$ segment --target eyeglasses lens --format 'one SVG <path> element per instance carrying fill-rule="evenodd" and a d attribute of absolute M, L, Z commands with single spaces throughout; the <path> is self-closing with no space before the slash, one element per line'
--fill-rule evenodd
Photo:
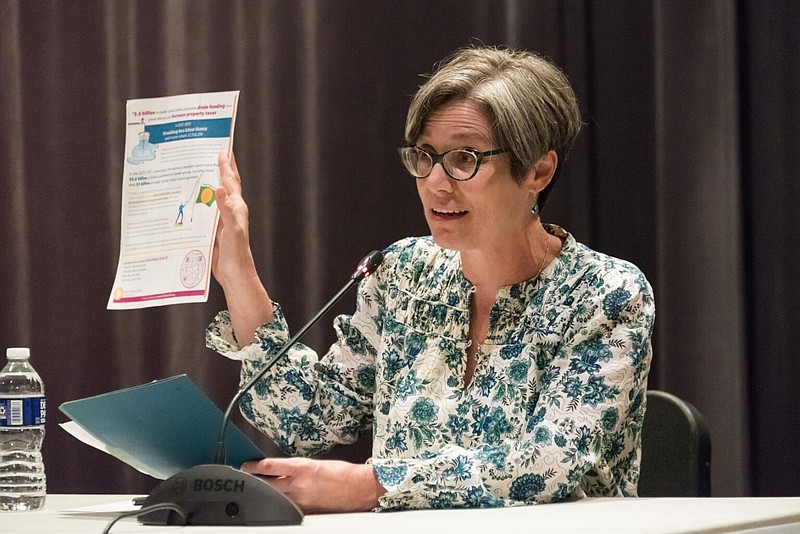
<path fill-rule="evenodd" d="M 449 152 L 443 157 L 443 164 L 447 172 L 454 178 L 458 180 L 465 180 L 471 178 L 475 172 L 477 161 L 475 154 L 469 151 L 456 149 Z"/>
<path fill-rule="evenodd" d="M 423 177 L 428 175 L 431 171 L 432 161 L 429 155 L 425 152 L 415 147 L 409 147 L 403 149 L 401 153 L 404 164 L 408 171 L 415 177 Z"/>

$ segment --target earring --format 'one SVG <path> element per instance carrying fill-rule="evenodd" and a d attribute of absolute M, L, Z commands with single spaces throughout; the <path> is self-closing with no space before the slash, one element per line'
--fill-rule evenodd
<path fill-rule="evenodd" d="M 532 215 L 536 216 L 540 215 L 539 214 L 538 195 L 539 194 L 537 194 L 534 199 L 534 203 L 532 207 L 531 206 L 531 211 Z"/>

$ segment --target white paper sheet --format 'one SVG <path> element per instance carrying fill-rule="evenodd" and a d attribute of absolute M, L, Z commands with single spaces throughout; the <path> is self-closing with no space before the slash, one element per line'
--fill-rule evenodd
<path fill-rule="evenodd" d="M 239 91 L 196 94 L 128 101 L 126 108 L 126 140 L 122 195 L 120 257 L 107 309 L 125 309 L 207 301 L 211 275 L 211 258 L 218 217 L 215 190 L 219 183 L 218 154 L 223 151 L 231 152 Z"/>
<path fill-rule="evenodd" d="M 133 499 L 125 499 L 112 502 L 107 502 L 79 507 L 60 510 L 61 514 L 72 514 L 81 515 L 85 514 L 108 515 L 112 515 L 139 510 L 141 507 L 135 504 Z"/>
<path fill-rule="evenodd" d="M 160 480 L 164 480 L 170 476 L 170 473 L 163 473 L 151 468 L 146 464 L 140 461 L 134 456 L 108 446 L 86 430 L 76 422 L 72 421 L 58 424 L 71 435 L 80 441 L 112 456 L 124 462 L 142 473 L 153 477 Z"/>

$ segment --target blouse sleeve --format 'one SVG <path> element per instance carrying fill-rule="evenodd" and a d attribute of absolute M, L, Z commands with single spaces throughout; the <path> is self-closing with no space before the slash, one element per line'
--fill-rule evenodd
<path fill-rule="evenodd" d="M 355 442 L 362 431 L 371 424 L 373 415 L 373 394 L 375 386 L 375 348 L 368 338 L 370 325 L 376 324 L 377 309 L 371 296 L 374 276 L 361 281 L 355 315 L 337 317 L 334 324 L 337 340 L 322 359 L 309 347 L 298 343 L 268 371 L 240 401 L 240 409 L 245 418 L 270 437 L 286 454 L 311 456 L 325 452 L 337 445 Z M 275 305 L 275 322 L 262 325 L 256 332 L 253 342 L 238 350 L 227 310 L 220 313 L 206 331 L 206 345 L 227 357 L 242 361 L 241 384 L 248 382 L 289 339 L 288 327 L 279 306 Z M 366 326 L 366 333 L 352 326 L 354 319 Z"/>
<path fill-rule="evenodd" d="M 590 298 L 595 312 L 582 321 L 575 320 L 540 379 L 540 393 L 528 408 L 527 421 L 514 423 L 526 426 L 519 438 L 467 447 L 448 444 L 435 453 L 421 458 L 373 458 L 376 476 L 388 492 L 380 500 L 381 509 L 489 507 L 548 502 L 574 496 L 593 495 L 636 495 L 641 427 L 644 411 L 646 382 L 651 356 L 651 337 L 654 315 L 654 304 L 651 289 L 640 272 L 638 277 L 626 277 Z M 503 417 L 493 419 L 489 413 L 486 419 L 489 425 L 510 425 Z M 632 472 L 633 483 L 617 479 L 621 472 Z"/>

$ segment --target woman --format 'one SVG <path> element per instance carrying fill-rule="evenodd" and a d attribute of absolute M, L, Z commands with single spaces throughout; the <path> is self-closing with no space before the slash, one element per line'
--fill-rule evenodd
<path fill-rule="evenodd" d="M 581 127 L 574 94 L 560 70 L 534 54 L 487 48 L 463 49 L 439 68 L 417 92 L 410 106 L 401 158 L 415 180 L 432 237 L 404 239 L 386 248 L 383 265 L 360 285 L 355 314 L 336 318 L 337 341 L 320 361 L 308 347 L 297 346 L 264 377 L 241 404 L 243 414 L 291 456 L 319 454 L 340 443 L 352 443 L 363 430 L 371 428 L 374 437 L 372 462 L 365 465 L 299 458 L 268 459 L 243 465 L 245 471 L 276 476 L 271 482 L 307 512 L 410 508 L 514 505 L 585 496 L 635 496 L 654 307 L 651 289 L 642 273 L 632 264 L 589 250 L 560 227 L 542 224 L 538 213 L 559 164 Z M 216 191 L 222 217 L 213 269 L 230 305 L 207 330 L 207 346 L 241 362 L 244 381 L 288 340 L 288 327 L 258 278 L 249 247 L 247 215 L 235 162 L 220 155 L 221 187 Z"/>

